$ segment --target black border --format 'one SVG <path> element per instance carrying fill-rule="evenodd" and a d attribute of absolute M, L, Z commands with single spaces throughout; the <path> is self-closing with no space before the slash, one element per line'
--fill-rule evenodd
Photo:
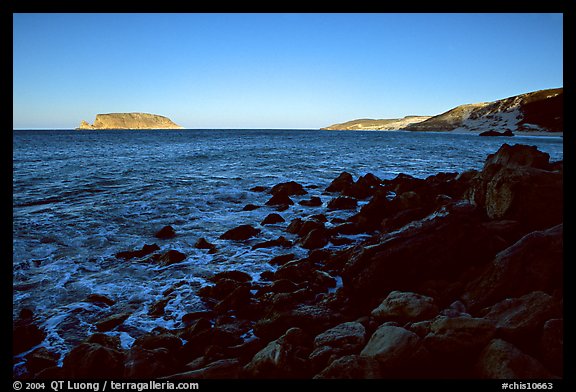
<path fill-rule="evenodd" d="M 571 53 L 576 46 L 576 33 L 573 27 L 575 2 L 571 0 L 488 0 L 479 2 L 413 1 L 387 2 L 363 1 L 331 3 L 328 10 L 319 3 L 290 1 L 286 2 L 238 2 L 228 3 L 187 0 L 166 0 L 159 2 L 142 2 L 98 0 L 2 0 L 1 4 L 0 31 L 4 53 L 0 62 L 6 71 L 12 70 L 13 13 L 165 13 L 196 12 L 269 13 L 296 12 L 413 13 L 457 13 L 461 12 L 504 13 L 564 13 L 564 48 L 573 48 L 565 52 Z M 283 387 L 292 389 L 305 387 L 378 389 L 388 387 L 392 390 L 400 390 L 404 388 L 458 390 L 500 391 L 503 380 L 434 380 L 217 380 L 196 380 L 200 385 L 200 390 L 219 390 L 223 388 L 244 388 L 269 390 L 281 383 Z M 574 385 L 574 372 L 576 368 L 573 358 L 574 339 L 571 333 L 574 329 L 573 317 L 575 308 L 573 286 L 568 277 L 576 277 L 572 263 L 576 258 L 570 239 L 564 246 L 564 260 L 572 260 L 565 264 L 564 326 L 565 368 L 564 379 L 552 381 L 555 390 L 564 390 Z M 570 180 L 576 178 L 574 170 L 575 137 L 572 131 L 574 122 L 569 116 L 565 116 L 564 165 L 567 184 L 564 188 L 564 217 L 574 217 L 573 194 Z M 564 59 L 564 71 L 565 109 L 570 108 L 573 97 L 573 71 L 576 67 L 574 56 L 567 55 Z M 12 213 L 7 207 L 2 212 L 2 233 L 0 247 L 3 257 L 12 247 Z M 4 146 L 10 145 L 9 150 L 3 154 L 2 177 L 8 184 L 2 187 L 7 199 L 12 203 L 12 181 L 8 181 L 8 170 L 12 175 L 12 142 L 11 137 Z M 3 374 L 9 382 L 4 385 L 13 391 L 11 341 L 3 345 Z M 3 284 L 4 312 L 13 307 L 11 285 Z M 573 222 L 569 219 L 564 219 L 565 238 L 574 238 Z M 12 264 L 6 259 L 13 260 L 11 255 L 3 258 L 2 264 L 4 271 L 3 276 L 12 275 Z M 11 135 L 11 123 L 2 128 L 3 136 Z M 9 330 L 9 318 L 4 316 L 5 330 Z M 519 59 L 519 61 L 530 61 L 530 59 Z M 539 380 L 546 383 L 551 380 Z"/>

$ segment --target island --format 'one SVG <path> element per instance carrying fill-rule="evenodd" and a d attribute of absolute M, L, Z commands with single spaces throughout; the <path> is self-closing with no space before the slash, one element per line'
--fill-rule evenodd
<path fill-rule="evenodd" d="M 140 130 L 145 129 L 183 129 L 183 127 L 175 123 L 168 118 L 160 115 L 145 113 L 109 113 L 107 114 L 97 114 L 94 122 L 92 125 L 85 121 L 81 121 L 80 125 L 76 130 L 91 130 L 114 129 L 136 129 Z"/>

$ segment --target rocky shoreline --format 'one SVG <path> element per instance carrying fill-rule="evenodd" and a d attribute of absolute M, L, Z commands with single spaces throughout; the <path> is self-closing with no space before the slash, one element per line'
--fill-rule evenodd
<path fill-rule="evenodd" d="M 549 161 L 549 156 L 532 146 L 504 144 L 496 153 L 487 157 L 483 170 L 458 173 L 441 173 L 422 179 L 400 174 L 392 180 L 382 180 L 369 173 L 355 180 L 349 173 L 341 173 L 325 191 L 328 210 L 350 210 L 350 216 L 327 228 L 324 214 L 291 221 L 286 230 L 298 238 L 293 242 L 284 237 L 256 244 L 252 247 L 284 247 L 287 253 L 266 262 L 277 267 L 276 271 L 263 273 L 257 282 L 246 272 L 233 270 L 215 274 L 198 292 L 209 310 L 185 314 L 180 328 L 172 330 L 158 328 L 136 339 L 130 349 L 123 349 L 118 338 L 105 334 L 121 326 L 129 314 L 114 314 L 98 323 L 96 332 L 70 351 L 59 366 L 57 356 L 44 347 L 33 349 L 45 338 L 31 311 L 23 310 L 13 326 L 13 354 L 34 350 L 25 355 L 25 377 L 59 379 L 257 379 L 394 379 L 436 378 L 551 379 L 563 377 L 563 163 Z M 290 196 L 307 194 L 305 188 L 295 182 L 286 182 L 269 189 L 256 187 L 251 190 L 271 193 L 266 206 L 282 212 L 294 203 Z M 164 265 L 181 262 L 186 256 L 174 250 L 160 254 L 153 244 L 117 254 L 118 260 L 136 258 Z M 272 211 L 263 222 L 243 225 L 222 234 L 221 239 L 241 242 L 259 236 L 259 226 L 283 221 L 282 215 Z M 178 284 L 149 309 L 149 314 L 161 317 Z M 213 253 L 219 250 L 206 239 L 200 239 L 195 247 Z M 299 259 L 289 250 L 296 245 L 308 250 L 307 257 Z M 93 294 L 88 300 L 107 306 L 114 300 Z M 175 232 L 168 226 L 157 233 L 157 238 L 170 238 Z M 316 196 L 299 203 L 316 207 L 324 202 Z M 365 239 L 354 242 L 346 235 L 363 234 Z M 324 248 L 328 244 L 347 245 L 337 251 Z M 367 201 L 358 211 L 358 200 Z"/>

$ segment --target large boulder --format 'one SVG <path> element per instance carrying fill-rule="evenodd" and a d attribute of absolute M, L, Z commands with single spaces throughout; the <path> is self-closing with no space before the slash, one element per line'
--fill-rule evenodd
<path fill-rule="evenodd" d="M 360 245 L 352 252 L 342 272 L 343 284 L 352 296 L 369 302 L 374 298 L 381 298 L 391 291 L 396 290 L 417 292 L 421 290 L 425 282 L 436 279 L 456 281 L 462 273 L 472 267 L 484 264 L 490 261 L 495 253 L 505 246 L 502 239 L 493 236 L 490 231 L 481 225 L 481 219 L 474 208 L 467 204 L 460 204 L 454 206 L 448 214 L 420 222 L 412 228 L 382 236 L 377 244 L 369 247 Z"/>
<path fill-rule="evenodd" d="M 466 196 L 470 201 L 484 209 L 488 217 L 492 219 L 509 219 L 521 221 L 527 228 L 536 229 L 546 228 L 562 222 L 563 212 L 563 176 L 561 171 L 550 171 L 549 155 L 539 151 L 533 146 L 518 145 L 510 146 L 505 144 L 494 154 L 489 156 L 486 161 L 483 170 L 472 180 Z"/>
<path fill-rule="evenodd" d="M 13 347 L 12 345 L 13 354 L 24 352 L 41 343 L 47 335 L 44 331 L 36 325 L 32 311 L 26 309 L 20 312 L 20 317 L 13 323 Z"/>
<path fill-rule="evenodd" d="M 307 192 L 302 185 L 294 181 L 280 183 L 271 188 L 270 194 L 276 195 L 283 194 L 287 196 L 299 195 L 303 195 L 307 194 Z"/>
<path fill-rule="evenodd" d="M 301 378 L 308 376 L 309 370 L 306 366 L 306 360 L 309 350 L 307 347 L 307 338 L 303 330 L 299 328 L 291 328 L 283 335 L 277 339 L 271 342 L 254 356 L 250 362 L 244 368 L 244 372 L 247 377 L 254 378 Z"/>
<path fill-rule="evenodd" d="M 346 322 L 329 329 L 318 335 L 314 340 L 314 349 L 310 356 L 310 360 L 314 369 L 323 369 L 335 359 L 342 356 L 352 354 L 357 354 L 365 344 L 366 340 L 366 329 L 360 322 Z"/>
<path fill-rule="evenodd" d="M 73 379 L 117 379 L 123 377 L 125 366 L 125 354 L 116 347 L 112 347 L 94 342 L 88 340 L 73 348 L 66 356 L 63 361 L 63 370 L 66 378 Z"/>
<path fill-rule="evenodd" d="M 540 362 L 520 350 L 512 344 L 500 339 L 494 339 L 482 350 L 474 367 L 477 377 L 495 379 L 519 379 L 523 380 L 530 379 L 549 379 L 554 377 Z"/>
<path fill-rule="evenodd" d="M 353 178 L 351 174 L 346 172 L 342 172 L 337 178 L 332 181 L 326 189 L 326 192 L 341 192 L 345 189 L 351 186 L 354 182 Z"/>
<path fill-rule="evenodd" d="M 374 358 L 380 362 L 382 366 L 388 369 L 394 368 L 405 365 L 413 356 L 417 351 L 421 342 L 421 338 L 414 333 L 400 327 L 384 324 L 374 332 L 366 345 L 362 350 L 360 354 L 361 356 Z"/>
<path fill-rule="evenodd" d="M 562 290 L 563 284 L 563 225 L 561 224 L 547 230 L 533 232 L 525 236 L 511 246 L 499 252 L 483 273 L 469 283 L 462 297 L 463 301 L 472 309 L 478 309 L 510 297 L 519 297 L 534 291 L 543 291 L 549 294 Z"/>
<path fill-rule="evenodd" d="M 220 236 L 220 239 L 239 241 L 243 241 L 248 239 L 259 234 L 261 230 L 257 229 L 250 225 L 245 224 L 229 230 Z"/>
<path fill-rule="evenodd" d="M 372 311 L 372 316 L 383 321 L 392 321 L 412 322 L 424 320 L 432 318 L 437 315 L 439 311 L 438 307 L 434 303 L 434 299 L 430 297 L 411 292 L 392 291 L 382 302 L 379 306 Z"/>
<path fill-rule="evenodd" d="M 378 379 L 382 378 L 381 366 L 379 361 L 372 357 L 366 357 L 358 355 L 348 355 L 339 358 L 330 363 L 326 368 L 316 375 L 315 374 L 314 379 Z"/>
<path fill-rule="evenodd" d="M 563 350 L 564 346 L 563 341 L 563 319 L 552 319 L 547 321 L 544 325 L 540 342 L 540 349 L 543 362 L 550 371 L 559 376 L 563 376 Z"/>
<path fill-rule="evenodd" d="M 434 320 L 430 326 L 429 332 L 424 339 L 424 344 L 430 352 L 446 355 L 450 355 L 456 358 L 467 357 L 472 356 L 484 347 L 494 336 L 496 329 L 493 321 L 481 318 L 461 317 L 453 317 L 439 316 Z"/>
<path fill-rule="evenodd" d="M 206 379 L 236 379 L 239 377 L 241 370 L 241 365 L 239 360 L 234 358 L 235 359 L 223 359 L 212 362 L 198 369 L 180 373 L 174 374 L 170 376 L 161 378 L 167 380 L 183 380 Z"/>

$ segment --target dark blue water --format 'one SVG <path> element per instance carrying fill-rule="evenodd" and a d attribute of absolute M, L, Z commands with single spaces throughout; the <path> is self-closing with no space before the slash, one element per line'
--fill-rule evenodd
<path fill-rule="evenodd" d="M 94 330 L 93 322 L 109 314 L 127 311 L 133 314 L 117 334 L 127 347 L 138 334 L 158 326 L 177 327 L 182 314 L 203 308 L 194 293 L 213 272 L 230 268 L 241 269 L 254 275 L 271 268 L 265 261 L 286 250 L 279 248 L 251 250 L 250 244 L 282 236 L 290 219 L 325 212 L 322 207 L 312 208 L 296 205 L 282 213 L 287 223 L 263 227 L 260 237 L 245 245 L 219 240 L 218 235 L 240 224 L 258 224 L 272 209 L 265 207 L 249 212 L 241 210 L 247 204 L 264 205 L 270 195 L 248 191 L 256 185 L 271 186 L 279 182 L 294 180 L 306 186 L 316 185 L 305 198 L 319 195 L 326 204 L 330 198 L 321 192 L 341 171 L 348 171 L 355 177 L 371 172 L 383 179 L 392 178 L 400 172 L 423 178 L 441 171 L 461 171 L 481 168 L 487 155 L 496 151 L 503 142 L 535 145 L 556 160 L 562 159 L 563 139 L 558 137 L 481 138 L 475 135 L 436 133 L 337 131 L 251 130 L 168 130 L 164 131 L 13 131 L 13 204 L 14 312 L 26 307 L 34 309 L 48 333 L 45 345 L 62 352 Z M 188 256 L 185 262 L 164 268 L 116 259 L 113 255 L 120 251 L 133 249 L 155 242 L 164 250 L 177 249 Z M 175 297 L 167 304 L 165 317 L 154 318 L 147 315 L 148 307 L 173 285 L 182 282 Z M 104 294 L 118 301 L 110 310 L 82 301 L 91 293 Z M 220 251 L 213 256 L 192 246 L 201 236 L 216 244 Z M 164 225 L 172 225 L 178 234 L 177 238 L 161 241 L 152 235 Z M 345 217 L 351 213 L 333 212 L 326 214 Z M 292 252 L 306 254 L 296 247 Z"/>

